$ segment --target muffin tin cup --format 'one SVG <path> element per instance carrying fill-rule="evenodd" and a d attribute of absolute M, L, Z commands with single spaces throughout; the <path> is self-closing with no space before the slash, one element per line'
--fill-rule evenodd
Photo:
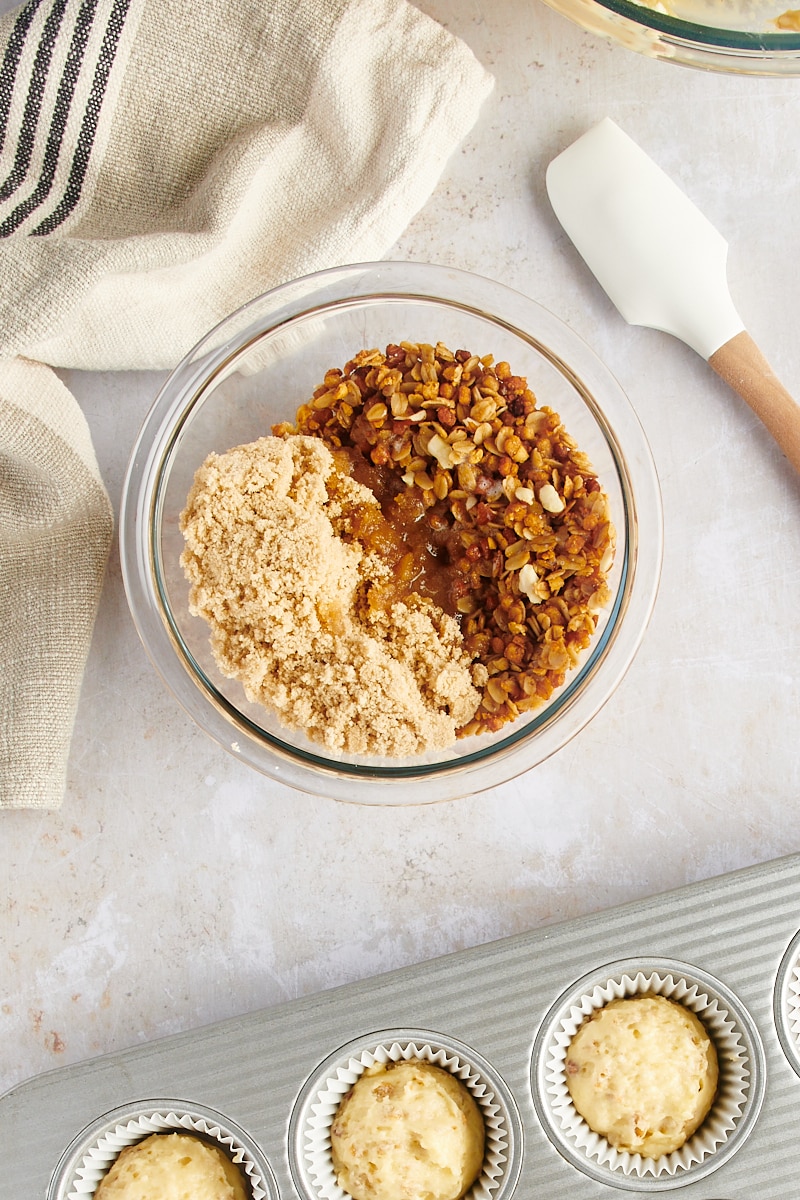
<path fill-rule="evenodd" d="M 796 1073 L 800 1076 L 800 930 L 789 943 L 782 960 L 776 977 L 774 995 L 774 1016 L 777 1034 L 786 1058 Z"/>
<path fill-rule="evenodd" d="M 624 1190 L 651 1191 L 677 1188 L 712 1172 L 742 1145 L 758 1117 L 765 1089 L 765 1056 L 757 1028 L 746 1009 L 728 988 L 704 972 L 680 962 L 650 959 L 607 964 L 583 978 L 559 998 L 547 1014 L 535 1040 L 532 1067 L 533 1102 L 546 1133 L 568 1161 L 591 1178 Z M 699 1128 L 679 1149 L 654 1159 L 614 1148 L 606 1138 L 594 1132 L 576 1110 L 567 1088 L 565 1066 L 570 1041 L 587 1018 L 614 999 L 656 993 L 681 1004 L 699 1016 L 715 1045 L 719 1063 L 719 1084 L 712 1107 Z"/>
<path fill-rule="evenodd" d="M 348 1200 L 348 1195 L 337 1183 L 332 1162 L 330 1130 L 341 1100 L 365 1070 L 375 1064 L 419 1059 L 450 1071 L 470 1091 L 480 1110 L 485 1125 L 486 1145 L 482 1172 L 463 1200 L 507 1200 L 514 1190 L 522 1160 L 522 1125 L 515 1102 L 505 1083 L 487 1062 L 467 1046 L 424 1030 L 393 1030 L 374 1033 L 348 1043 L 326 1059 L 309 1078 L 300 1093 L 291 1117 L 289 1135 L 290 1166 L 297 1191 L 304 1200 Z"/>
<path fill-rule="evenodd" d="M 342 1200 L 333 1180 L 328 1142 L 332 1115 L 345 1093 L 371 1063 L 420 1056 L 469 1077 L 491 1131 L 491 1150 L 471 1200 L 520 1200 L 534 1195 L 560 1200 L 622 1192 L 643 1197 L 663 1189 L 682 1189 L 687 1196 L 783 1200 L 796 1194 L 793 1148 L 800 1074 L 800 853 L 585 917 L 547 926 L 368 979 L 141 1046 L 60 1068 L 14 1088 L 0 1099 L 0 1174 L 8 1196 L 71 1200 L 95 1196 L 98 1179 L 124 1144 L 142 1139 L 155 1129 L 188 1128 L 248 1153 L 259 1172 L 247 1172 L 258 1200 Z M 589 1131 L 565 1099 L 563 1066 L 574 1029 L 613 998 L 654 992 L 671 997 L 699 1015 L 714 1039 L 721 1068 L 721 1091 L 706 1120 L 681 1151 L 660 1161 L 620 1155 Z M 237 1098 L 235 1111 L 247 1133 L 186 1096 L 213 1103 L 222 1091 Z M 183 1099 L 159 1099 L 169 1078 L 189 1081 Z M 411 1008 L 424 1019 L 409 1027 L 405 1015 Z M 651 948 L 667 945 L 675 956 L 653 955 Z M 470 1030 L 469 1046 L 450 1038 Z M 619 945 L 631 947 L 620 962 Z"/>
<path fill-rule="evenodd" d="M 277 1192 L 270 1168 L 256 1144 L 239 1128 L 220 1114 L 208 1108 L 179 1101 L 158 1099 L 124 1106 L 105 1114 L 79 1134 L 68 1148 L 54 1174 L 46 1200 L 87 1200 L 94 1195 L 101 1181 L 125 1147 L 137 1144 L 154 1133 L 193 1133 L 222 1149 L 240 1169 L 249 1190 L 249 1200 L 277 1200 Z"/>

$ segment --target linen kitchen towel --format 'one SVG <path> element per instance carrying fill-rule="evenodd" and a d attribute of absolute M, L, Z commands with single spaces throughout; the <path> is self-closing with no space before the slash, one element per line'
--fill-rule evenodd
<path fill-rule="evenodd" d="M 239 305 L 282 281 L 323 267 L 382 257 L 433 190 L 447 159 L 474 123 L 493 81 L 464 44 L 403 0 L 30 0 L 0 19 L 0 714 L 0 806 L 57 808 L 64 794 L 69 746 L 112 530 L 112 515 L 84 416 L 52 367 L 107 369 L 171 368 L 213 324 Z"/>

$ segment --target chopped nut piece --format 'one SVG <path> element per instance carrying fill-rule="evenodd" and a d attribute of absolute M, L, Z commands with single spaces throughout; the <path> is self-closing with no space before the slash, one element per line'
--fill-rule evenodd
<path fill-rule="evenodd" d="M 599 569 L 603 575 L 607 574 L 613 564 L 614 554 L 614 548 L 612 543 L 609 543 L 606 547 L 600 562 Z"/>
<path fill-rule="evenodd" d="M 528 562 L 520 568 L 519 581 L 520 591 L 526 595 L 530 602 L 536 604 L 540 603 L 542 598 L 538 595 L 535 589 L 539 581 L 535 568 Z"/>
<path fill-rule="evenodd" d="M 543 508 L 552 513 L 559 513 L 563 511 L 565 507 L 564 501 L 558 493 L 553 485 L 548 483 L 543 486 L 539 492 L 539 500 Z"/>
<path fill-rule="evenodd" d="M 437 460 L 440 466 L 446 469 L 452 465 L 450 454 L 450 446 L 442 437 L 435 433 L 428 441 L 428 453 L 434 456 Z"/>

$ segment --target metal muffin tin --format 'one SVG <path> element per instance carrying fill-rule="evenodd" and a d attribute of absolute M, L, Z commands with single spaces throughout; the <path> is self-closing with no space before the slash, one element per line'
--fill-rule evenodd
<path fill-rule="evenodd" d="M 370 1062 L 419 1055 L 448 1066 L 470 1086 L 491 1125 L 492 1161 L 470 1194 L 470 1200 L 593 1199 L 680 1189 L 692 1200 L 741 1200 L 755 1193 L 762 1200 L 795 1196 L 800 1163 L 796 1134 L 800 1092 L 800 855 L 794 855 L 648 899 L 489 944 L 38 1076 L 0 1097 L 0 1200 L 66 1200 L 95 1194 L 97 1149 L 144 1135 L 153 1119 L 165 1127 L 197 1128 L 214 1140 L 218 1128 L 243 1158 L 259 1195 L 275 1200 L 336 1200 L 344 1195 L 325 1167 L 326 1133 L 338 1094 Z M 701 1148 L 654 1172 L 645 1160 L 605 1153 L 566 1121 L 558 1088 L 558 1041 L 566 1013 L 607 989 L 644 990 L 655 985 L 709 1014 L 725 1080 L 725 1099 Z"/>

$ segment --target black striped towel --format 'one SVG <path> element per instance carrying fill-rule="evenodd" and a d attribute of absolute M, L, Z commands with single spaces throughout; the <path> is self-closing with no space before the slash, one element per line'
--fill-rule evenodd
<path fill-rule="evenodd" d="M 449 155 L 474 123 L 492 80 L 464 45 L 404 0 L 31 0 L 0 18 L 0 623 L 0 806 L 58 807 L 65 792 L 69 745 L 113 521 L 84 417 L 50 366 L 111 370 L 172 367 L 215 322 L 245 301 L 284 280 L 338 263 L 382 257 L 432 191 Z"/>

